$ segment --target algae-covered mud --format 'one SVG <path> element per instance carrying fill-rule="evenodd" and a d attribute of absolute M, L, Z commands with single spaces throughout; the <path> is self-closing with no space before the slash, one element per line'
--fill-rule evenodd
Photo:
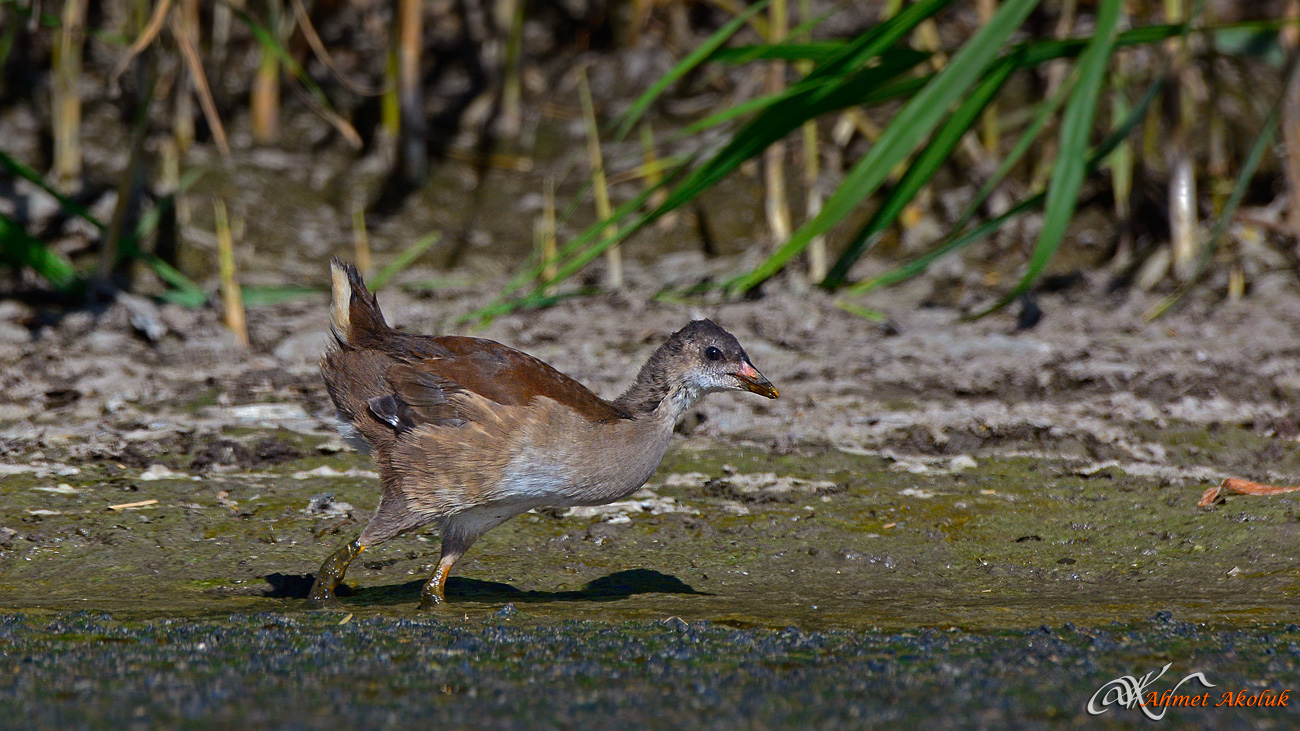
<path fill-rule="evenodd" d="M 630 499 L 608 506 L 526 514 L 481 539 L 448 585 L 449 611 L 470 616 L 490 614 L 509 601 L 537 618 L 661 619 L 668 616 L 745 626 L 867 629 L 928 627 L 981 629 L 1140 620 L 1164 609 L 1187 621 L 1286 621 L 1300 610 L 1300 576 L 1291 553 L 1300 529 L 1296 502 L 1286 497 L 1206 511 L 1194 507 L 1200 491 L 1110 467 L 1099 469 L 1031 458 L 958 458 L 901 464 L 878 456 L 796 449 L 780 456 L 750 448 L 681 448 L 670 454 L 658 477 Z M 308 437 L 213 437 L 187 465 L 165 457 L 144 469 L 46 460 L 7 476 L 7 555 L 0 590 L 8 608 L 223 612 L 303 611 L 312 573 L 327 554 L 358 532 L 375 500 L 375 477 L 364 458 L 351 452 L 323 455 Z M 348 576 L 351 588 L 339 609 L 365 614 L 416 616 L 419 586 L 436 564 L 438 535 L 430 531 L 375 547 Z M 267 462 L 256 468 L 186 474 L 182 469 L 222 452 Z"/>
<path fill-rule="evenodd" d="M 1010 316 L 957 325 L 958 311 L 930 305 L 928 285 L 893 292 L 884 327 L 838 310 L 820 295 L 774 292 L 755 302 L 683 304 L 600 296 L 500 318 L 480 334 L 526 349 L 608 395 L 615 393 L 659 340 L 691 317 L 710 316 L 732 330 L 783 394 L 778 401 L 712 398 L 692 414 L 646 489 L 614 506 L 528 513 L 487 534 L 457 566 L 439 610 L 418 610 L 419 588 L 437 562 L 438 534 L 417 532 L 367 551 L 351 569 L 337 605 L 313 611 L 304 599 L 319 562 L 359 531 L 379 498 L 373 465 L 339 441 L 315 364 L 325 341 L 325 296 L 250 310 L 251 350 L 237 347 L 210 313 L 125 298 L 99 312 L 57 313 L 9 302 L 0 336 L 0 662 L 0 708 L 35 725 L 346 724 L 577 725 L 633 724 L 792 727 L 924 721 L 958 727 L 1090 722 L 1086 703 L 1109 680 L 1168 670 L 1151 688 L 1163 692 L 1197 671 L 1223 692 L 1295 689 L 1300 599 L 1300 496 L 1232 497 L 1206 509 L 1195 505 L 1204 490 L 1228 475 L 1291 485 L 1300 482 L 1298 302 L 1293 275 L 1272 275 L 1241 305 L 1191 305 L 1153 325 L 1142 320 L 1143 297 L 1109 300 L 1100 281 L 1039 298 L 1043 321 L 1020 331 Z M 447 332 L 446 319 L 486 297 L 477 290 L 397 289 L 380 293 L 393 324 L 418 332 Z M 1213 728 L 1292 723 L 1291 705 L 1171 710 L 1169 719 Z M 1138 709 L 1110 705 L 1105 720 L 1146 724 Z M 632 264 L 631 276 L 666 281 L 672 273 Z"/>

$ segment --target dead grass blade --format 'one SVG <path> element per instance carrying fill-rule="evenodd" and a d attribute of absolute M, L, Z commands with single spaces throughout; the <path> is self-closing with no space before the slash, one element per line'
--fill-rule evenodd
<path fill-rule="evenodd" d="M 224 160 L 229 160 L 231 152 L 225 131 L 216 108 L 201 61 L 197 51 L 183 27 L 179 18 L 172 16 L 170 21 L 171 29 L 192 76 L 202 109 L 213 135 L 213 139 Z"/>
<path fill-rule="evenodd" d="M 159 0 L 152 13 L 146 26 L 141 34 L 128 50 L 126 55 L 119 63 L 112 73 L 111 80 L 117 81 L 137 56 L 155 40 L 161 31 L 171 6 L 171 0 Z"/>

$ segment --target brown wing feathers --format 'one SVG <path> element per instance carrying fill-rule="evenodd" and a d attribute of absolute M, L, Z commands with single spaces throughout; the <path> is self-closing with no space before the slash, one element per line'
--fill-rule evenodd
<path fill-rule="evenodd" d="M 331 307 L 331 328 L 338 345 L 322 360 L 322 370 L 333 401 L 376 448 L 422 424 L 454 428 L 481 417 L 481 404 L 465 410 L 464 399 L 472 394 L 502 406 L 524 406 L 543 396 L 571 409 L 590 421 L 606 422 L 631 416 L 540 360 L 494 341 L 462 336 L 412 336 L 389 328 L 374 297 L 353 265 L 334 259 L 332 263 L 333 297 Z"/>

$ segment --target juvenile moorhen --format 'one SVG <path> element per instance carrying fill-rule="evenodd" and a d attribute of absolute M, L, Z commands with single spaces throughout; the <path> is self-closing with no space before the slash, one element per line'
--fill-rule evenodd
<path fill-rule="evenodd" d="M 441 522 L 442 550 L 439 566 L 423 588 L 421 606 L 441 604 L 450 568 L 482 534 L 510 518 L 535 507 L 607 504 L 628 496 L 646 482 L 660 464 L 677 420 L 707 393 L 726 390 L 749 391 L 774 399 L 779 393 L 753 365 L 736 338 L 709 320 L 694 321 L 675 333 L 654 352 L 623 396 L 609 402 L 540 360 L 496 342 L 474 337 L 409 335 L 389 327 L 354 265 L 332 260 L 331 330 L 336 342 L 322 358 L 321 371 L 339 417 L 342 436 L 364 452 L 371 452 L 381 474 L 382 494 L 378 508 L 360 535 L 328 558 L 319 571 L 309 597 L 316 603 L 330 601 L 350 562 L 365 549 L 430 523 Z"/>

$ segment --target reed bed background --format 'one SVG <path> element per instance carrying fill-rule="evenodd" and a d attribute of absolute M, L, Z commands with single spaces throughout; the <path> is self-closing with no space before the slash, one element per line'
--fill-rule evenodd
<path fill-rule="evenodd" d="M 560 297 L 626 288 L 620 246 L 633 239 L 689 241 L 715 255 L 708 222 L 720 205 L 761 211 L 759 229 L 726 257 L 725 271 L 644 295 L 679 299 L 753 296 L 773 279 L 800 292 L 813 285 L 835 293 L 839 307 L 876 318 L 861 298 L 950 260 L 980 262 L 985 290 L 963 307 L 976 318 L 1028 296 L 1057 268 L 1106 270 L 1120 286 L 1163 292 L 1153 318 L 1198 286 L 1226 300 L 1244 297 L 1258 272 L 1295 267 L 1300 226 L 1300 2 L 1179 0 L 884 0 L 868 2 L 685 0 L 582 2 L 366 0 L 0 0 L 0 256 L 13 271 L 6 292 L 56 296 L 74 307 L 130 289 L 192 306 L 219 305 L 239 333 L 245 307 L 311 292 L 298 276 L 249 287 L 240 283 L 240 252 L 265 209 L 201 192 L 203 179 L 280 149 L 311 166 L 334 167 L 345 188 L 333 197 L 352 256 L 382 284 L 416 262 L 452 268 L 463 265 L 468 230 L 445 225 L 373 251 L 372 227 L 421 205 L 453 166 L 467 172 L 476 215 L 518 217 L 521 246 L 494 254 L 514 275 L 489 304 L 464 316 L 480 322 L 519 308 L 544 306 Z M 492 210 L 490 174 L 513 170 L 540 203 L 524 212 Z M 548 145 L 547 123 L 580 126 L 583 145 Z M 738 177 L 754 180 L 754 201 L 716 192 Z"/>

